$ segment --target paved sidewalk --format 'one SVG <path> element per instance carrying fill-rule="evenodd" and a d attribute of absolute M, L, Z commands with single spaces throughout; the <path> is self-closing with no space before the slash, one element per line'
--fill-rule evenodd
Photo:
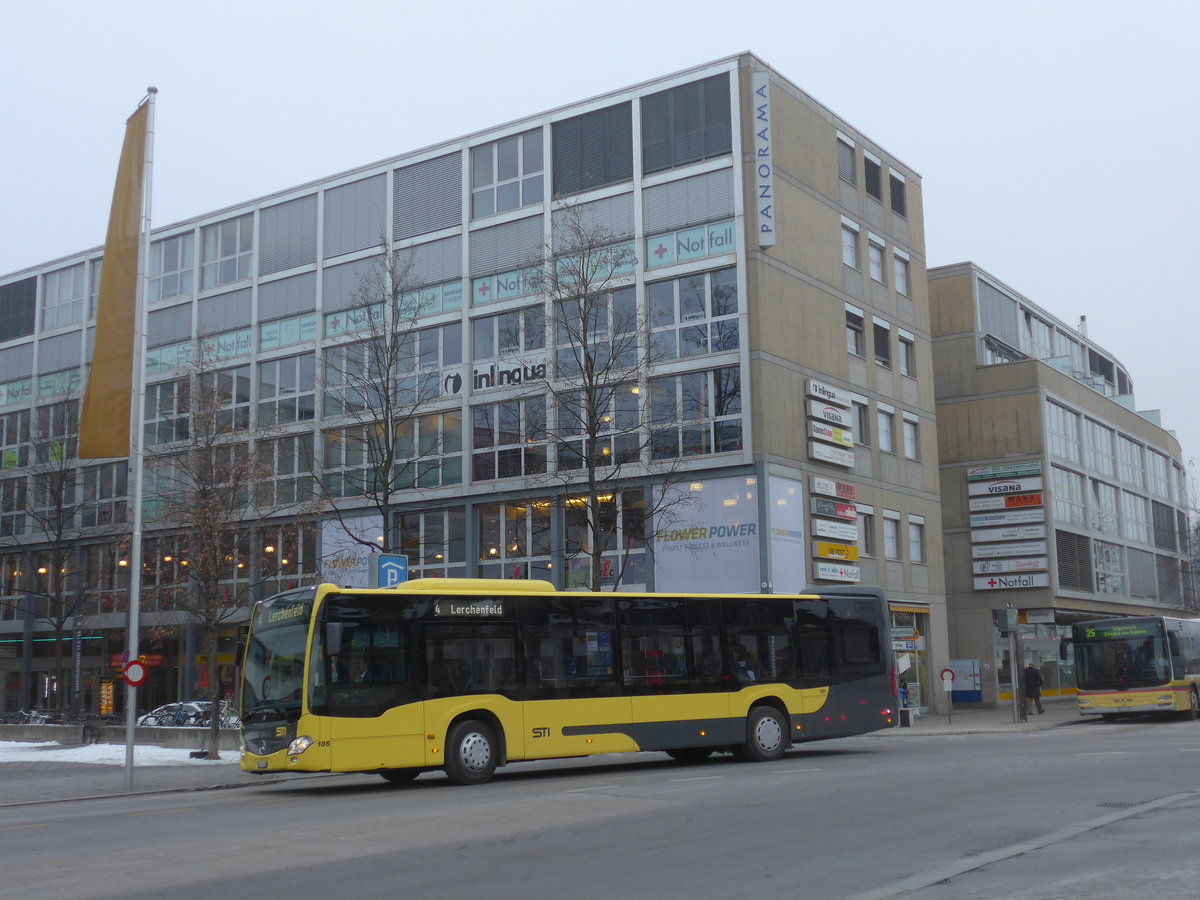
<path fill-rule="evenodd" d="M 952 710 L 949 716 L 944 713 L 912 717 L 912 726 L 898 728 L 876 734 L 925 736 L 961 734 L 1037 732 L 1060 726 L 1094 723 L 1100 721 L 1098 717 L 1085 718 L 1079 715 L 1075 697 L 1043 699 L 1045 713 L 1040 715 L 1032 707 L 1026 723 L 1014 722 L 1012 706 L 1007 703 L 992 709 L 968 708 Z"/>

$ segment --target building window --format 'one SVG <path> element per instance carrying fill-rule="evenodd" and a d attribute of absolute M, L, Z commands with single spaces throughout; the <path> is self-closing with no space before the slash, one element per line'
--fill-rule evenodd
<path fill-rule="evenodd" d="M 472 148 L 471 153 L 472 185 L 471 216 L 477 218 L 526 206 L 543 201 L 543 170 L 542 133 L 539 128 L 531 131 Z"/>
<path fill-rule="evenodd" d="M 233 368 L 211 372 L 202 372 L 198 377 L 204 400 L 204 405 L 216 413 L 216 428 L 222 432 L 247 429 L 250 423 L 251 386 L 250 382 L 251 370 L 249 364 Z"/>
<path fill-rule="evenodd" d="M 1148 449 L 1146 454 L 1148 487 L 1152 494 L 1166 498 L 1170 498 L 1170 486 L 1168 476 L 1167 458 L 1159 453 Z"/>
<path fill-rule="evenodd" d="M 0 470 L 10 470 L 24 467 L 29 463 L 30 411 L 26 409 L 0 415 Z"/>
<path fill-rule="evenodd" d="M 1113 430 L 1094 421 L 1085 418 L 1084 422 L 1086 441 L 1088 467 L 1097 473 L 1111 477 L 1115 474 L 1114 465 Z"/>
<path fill-rule="evenodd" d="M 584 406 L 584 396 L 581 391 L 558 396 L 557 411 L 558 470 L 582 469 L 584 458 L 591 458 L 598 466 L 617 465 L 637 461 L 641 447 L 639 391 L 635 385 L 620 385 L 600 392 L 596 398 L 597 408 L 594 415 L 589 415 Z"/>
<path fill-rule="evenodd" d="M 855 160 L 855 151 L 853 145 L 847 143 L 839 138 L 837 142 L 837 157 L 839 178 L 852 185 L 856 185 Z"/>
<path fill-rule="evenodd" d="M 473 451 L 472 480 L 476 482 L 546 473 L 547 458 L 546 442 L 546 402 L 544 396 L 472 407 Z"/>
<path fill-rule="evenodd" d="M 311 499 L 314 494 L 315 481 L 312 473 L 314 468 L 313 437 L 311 431 L 275 439 L 259 441 L 256 446 L 257 458 L 261 474 L 256 486 L 259 505 L 268 507 L 300 504 Z"/>
<path fill-rule="evenodd" d="M 1048 400 L 1046 406 L 1047 428 L 1049 439 L 1049 450 L 1051 454 L 1074 463 L 1081 463 L 1081 448 L 1079 434 L 1079 415 L 1056 403 Z"/>
<path fill-rule="evenodd" d="M 890 192 L 892 211 L 896 214 L 902 217 L 906 217 L 906 203 L 905 182 L 903 178 L 899 177 L 894 173 L 890 173 Z"/>
<path fill-rule="evenodd" d="M 914 564 L 923 564 L 925 560 L 925 527 L 923 521 L 915 521 L 911 517 L 908 523 L 908 540 L 909 560 Z"/>
<path fill-rule="evenodd" d="M 514 502 L 481 506 L 478 510 L 478 536 L 479 558 L 478 573 L 480 577 L 513 579 L 550 578 L 550 502 L 542 500 L 530 502 Z"/>
<path fill-rule="evenodd" d="M 920 459 L 919 448 L 919 427 L 918 422 L 904 419 L 902 423 L 904 448 L 905 455 L 908 459 L 915 460 Z"/>
<path fill-rule="evenodd" d="M 641 120 L 644 173 L 648 174 L 731 153 L 731 117 L 728 73 L 722 73 L 709 78 L 647 96 L 642 99 Z"/>
<path fill-rule="evenodd" d="M 445 369 L 462 364 L 463 357 L 462 322 L 452 322 L 445 325 L 419 329 L 403 337 L 396 358 L 396 385 L 395 400 L 412 408 L 441 396 L 443 377 Z"/>
<path fill-rule="evenodd" d="M 907 297 L 911 297 L 909 281 L 910 268 L 910 264 L 908 260 L 894 253 L 893 257 L 894 267 L 894 280 L 896 292 L 901 295 Z"/>
<path fill-rule="evenodd" d="M 877 426 L 879 450 L 893 454 L 895 450 L 893 431 L 894 427 L 894 413 L 880 409 L 877 413 Z"/>
<path fill-rule="evenodd" d="M 857 445 L 865 447 L 871 446 L 870 412 L 868 404 L 864 401 L 862 402 L 855 401 L 853 406 L 855 426 L 854 431 L 854 437 Z"/>
<path fill-rule="evenodd" d="M 1102 533 L 1116 535 L 1118 531 L 1118 492 L 1116 488 L 1103 482 L 1092 480 L 1092 516 L 1091 527 Z"/>
<path fill-rule="evenodd" d="M 22 536 L 26 533 L 27 501 L 27 478 L 23 475 L 13 478 L 8 478 L 0 481 L 0 537 Z"/>
<path fill-rule="evenodd" d="M 1096 583 L 1095 588 L 1097 593 L 1126 594 L 1126 581 L 1124 569 L 1124 548 L 1120 545 L 1096 539 L 1093 543 Z"/>
<path fill-rule="evenodd" d="M 1176 521 L 1173 510 L 1169 506 L 1152 500 L 1152 524 L 1154 535 L 1154 543 L 1157 548 L 1173 552 L 1177 550 L 1176 533 Z"/>
<path fill-rule="evenodd" d="M 188 401 L 189 393 L 185 379 L 179 379 L 147 385 L 145 391 L 143 428 L 144 446 L 152 446 L 163 443 L 169 443 L 186 439 L 189 433 Z"/>
<path fill-rule="evenodd" d="M 264 596 L 315 582 L 319 564 L 317 552 L 317 527 L 310 523 L 276 525 L 262 529 L 259 534 L 260 546 L 261 574 L 265 581 L 262 591 Z"/>
<path fill-rule="evenodd" d="M 413 416 L 398 422 L 396 430 L 396 474 L 397 486 L 403 488 L 432 488 L 463 483 L 463 425 L 461 411 L 452 411 Z"/>
<path fill-rule="evenodd" d="M 46 274 L 43 281 L 42 330 L 48 330 L 82 322 L 84 317 L 87 298 L 87 290 L 83 263 Z"/>
<path fill-rule="evenodd" d="M 854 312 L 848 309 L 846 313 L 846 331 L 847 351 L 854 356 L 863 357 L 864 353 L 863 314 Z"/>
<path fill-rule="evenodd" d="M 314 384 L 315 366 L 314 357 L 312 353 L 259 363 L 258 372 L 259 385 L 258 422 L 260 426 L 265 426 L 312 420 L 315 414 L 315 392 Z"/>
<path fill-rule="evenodd" d="M 401 553 L 409 560 L 410 577 L 465 577 L 466 520 L 465 511 L 459 508 L 403 514 L 400 518 Z"/>
<path fill-rule="evenodd" d="M 478 317 L 471 320 L 472 336 L 472 361 L 478 362 L 496 359 L 513 359 L 524 352 L 545 350 L 545 306 L 539 305 L 491 316 Z"/>
<path fill-rule="evenodd" d="M 842 257 L 844 265 L 857 269 L 858 267 L 857 251 L 858 241 L 858 233 L 853 229 L 843 225 L 841 233 L 842 235 Z"/>
<path fill-rule="evenodd" d="M 874 353 L 877 364 L 886 368 L 891 368 L 890 326 L 875 319 L 873 330 L 874 342 Z"/>
<path fill-rule="evenodd" d="M 323 445 L 323 482 L 325 491 L 333 498 L 356 497 L 386 487 L 376 481 L 377 460 L 373 459 L 370 429 L 374 426 L 364 425 L 354 425 L 325 430 L 322 435 Z"/>
<path fill-rule="evenodd" d="M 1125 491 L 1121 495 L 1122 504 L 1121 517 L 1121 537 L 1147 544 L 1151 543 L 1149 517 L 1149 500 L 1138 495 Z"/>
<path fill-rule="evenodd" d="M 899 370 L 902 375 L 909 377 L 915 377 L 915 344 L 913 338 L 902 333 L 898 336 L 898 356 Z"/>
<path fill-rule="evenodd" d="M 158 303 L 177 296 L 189 295 L 193 292 L 194 262 L 194 235 L 189 232 L 152 244 L 150 249 L 149 304 Z"/>
<path fill-rule="evenodd" d="M 861 555 L 865 557 L 874 557 L 876 552 L 875 517 L 873 508 L 859 506 L 857 519 L 858 543 Z"/>
<path fill-rule="evenodd" d="M 654 379 L 650 383 L 650 421 L 654 424 L 651 439 L 651 451 L 653 459 L 666 459 L 735 451 L 742 449 L 742 418 L 740 370 L 736 365 L 712 370 Z"/>
<path fill-rule="evenodd" d="M 632 179 L 633 145 L 631 103 L 623 103 L 554 123 L 552 128 L 553 192 L 557 198 Z"/>
<path fill-rule="evenodd" d="M 1125 484 L 1140 488 L 1144 487 L 1145 465 L 1143 459 L 1143 446 L 1122 435 L 1118 435 L 1118 465 L 1120 480 Z"/>
<path fill-rule="evenodd" d="M 900 528 L 899 513 L 885 510 L 883 521 L 884 555 L 887 560 L 900 560 L 900 545 L 899 538 Z"/>
<path fill-rule="evenodd" d="M 731 267 L 714 272 L 691 275 L 647 285 L 647 304 L 651 330 L 651 353 L 654 362 L 697 356 L 737 349 L 739 345 L 738 304 L 736 269 Z M 627 319 L 636 321 L 631 314 Z"/>
<path fill-rule="evenodd" d="M 1053 501 L 1053 515 L 1057 524 L 1067 524 L 1084 528 L 1086 522 L 1086 507 L 1084 495 L 1084 480 L 1082 475 L 1057 466 L 1051 466 L 1051 490 Z"/>
<path fill-rule="evenodd" d="M 84 467 L 83 472 L 83 489 L 81 515 L 81 524 L 85 527 L 99 526 L 123 523 L 126 517 L 128 464 L 123 462 Z"/>
<path fill-rule="evenodd" d="M 877 282 L 885 283 L 884 266 L 884 247 L 873 240 L 868 240 L 868 250 L 869 272 L 871 279 Z"/>
<path fill-rule="evenodd" d="M 882 202 L 882 190 L 881 167 L 880 162 L 865 153 L 864 160 L 865 186 L 867 194 L 874 199 Z"/>
<path fill-rule="evenodd" d="M 203 289 L 247 279 L 252 276 L 253 256 L 253 214 L 248 214 L 235 219 L 204 227 L 202 231 L 202 278 L 201 285 Z"/>

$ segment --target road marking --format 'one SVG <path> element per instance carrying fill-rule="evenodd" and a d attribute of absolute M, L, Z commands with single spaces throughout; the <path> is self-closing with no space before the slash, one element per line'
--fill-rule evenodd
<path fill-rule="evenodd" d="M 823 770 L 820 768 L 803 768 L 805 769 L 781 770 L 777 770 L 777 774 L 789 774 L 813 772 L 818 772 Z M 888 768 L 894 766 L 894 764 L 888 764 Z"/>
<path fill-rule="evenodd" d="M 1083 752 L 1072 754 L 1075 756 L 1098 756 L 1121 755 L 1125 755 L 1127 751 L 1099 751 L 1095 752 Z"/>
<path fill-rule="evenodd" d="M 567 790 L 565 793 L 576 793 L 592 791 L 606 790 L 619 788 L 617 785 L 606 785 L 608 786 L 603 786 L 584 788 Z"/>
<path fill-rule="evenodd" d="M 172 814 L 185 811 L 190 811 L 198 809 L 200 807 L 173 807 L 168 809 L 138 812 L 130 813 L 131 816 L 149 816 L 167 814 Z"/>
<path fill-rule="evenodd" d="M 46 827 L 53 823 L 47 822 L 40 822 L 38 823 L 34 823 L 0 826 L 0 831 L 23 829 L 24 828 L 31 828 Z"/>
<path fill-rule="evenodd" d="M 1180 752 L 1200 752 L 1200 748 L 1181 748 Z"/>
<path fill-rule="evenodd" d="M 671 783 L 691 782 L 723 779 L 725 776 L 701 776 L 686 778 L 670 779 Z"/>
<path fill-rule="evenodd" d="M 1200 793 L 1187 792 L 1172 795 L 1132 807 L 1079 824 L 1063 828 L 1039 837 L 980 854 L 939 867 L 931 871 L 893 881 L 883 887 L 856 895 L 848 900 L 884 900 L 935 885 L 999 861 L 1010 859 L 1076 837 L 1081 834 L 1101 828 L 1129 817 L 1162 807 L 1197 798 Z"/>

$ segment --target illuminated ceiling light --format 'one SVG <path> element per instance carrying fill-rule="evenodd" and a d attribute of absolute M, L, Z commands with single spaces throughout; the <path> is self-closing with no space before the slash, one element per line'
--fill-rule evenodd
<path fill-rule="evenodd" d="M 726 507 L 732 507 L 738 505 L 738 499 L 734 498 L 722 500 L 722 505 Z"/>
<path fill-rule="evenodd" d="M 492 556 L 497 556 L 499 552 L 497 547 L 490 547 L 488 553 Z"/>
<path fill-rule="evenodd" d="M 689 485 L 689 490 L 696 492 L 703 490 L 703 484 L 696 482 Z"/>
<path fill-rule="evenodd" d="M 264 552 L 269 554 L 274 553 L 276 548 L 272 545 L 269 544 L 264 547 Z"/>
<path fill-rule="evenodd" d="M 634 386 L 629 390 L 632 394 L 636 395 L 640 393 L 640 389 L 638 386 Z"/>
<path fill-rule="evenodd" d="M 163 561 L 165 562 L 169 562 L 173 561 L 174 557 L 173 556 L 168 554 L 163 557 Z"/>
<path fill-rule="evenodd" d="M 289 561 L 288 560 L 287 558 L 282 558 L 280 561 L 281 565 L 287 565 Z"/>
<path fill-rule="evenodd" d="M 118 566 L 121 567 L 126 567 L 128 566 L 128 562 L 126 559 L 122 559 L 118 561 Z"/>
<path fill-rule="evenodd" d="M 44 566 L 40 566 L 37 570 L 37 574 L 44 575 L 48 573 L 48 568 Z"/>

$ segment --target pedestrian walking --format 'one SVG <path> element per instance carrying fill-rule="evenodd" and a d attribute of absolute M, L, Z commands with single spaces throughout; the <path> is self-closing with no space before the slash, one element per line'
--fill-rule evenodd
<path fill-rule="evenodd" d="M 1026 664 L 1023 671 L 1023 681 L 1025 704 L 1025 711 L 1028 712 L 1028 703 L 1032 700 L 1039 714 L 1044 714 L 1044 709 L 1041 697 L 1041 690 L 1043 679 L 1040 670 L 1033 662 Z"/>

